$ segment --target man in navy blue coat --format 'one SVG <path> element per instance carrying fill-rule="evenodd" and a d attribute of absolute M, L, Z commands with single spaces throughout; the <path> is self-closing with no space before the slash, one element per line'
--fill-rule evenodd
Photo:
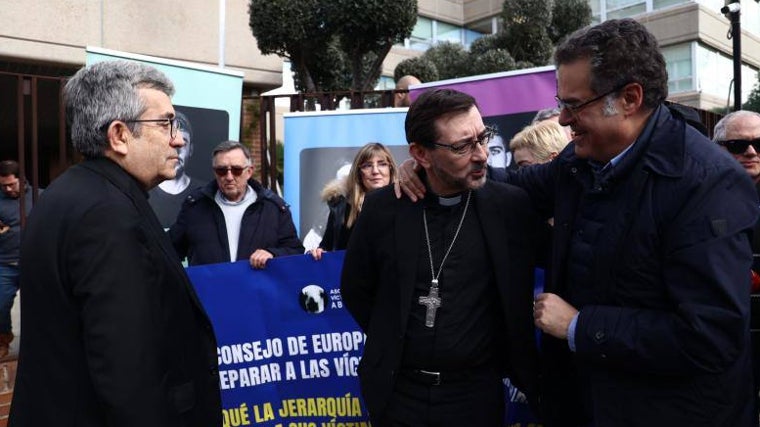
<path fill-rule="evenodd" d="M 754 186 L 743 170 L 729 155 L 662 105 L 667 95 L 667 71 L 654 36 L 633 19 L 610 20 L 575 32 L 556 49 L 560 124 L 571 127 L 575 140 L 550 163 L 524 168 L 505 179 L 527 190 L 537 209 L 546 217 L 554 217 L 551 278 L 534 303 L 534 322 L 543 332 L 542 411 L 548 426 L 753 426 L 753 406 L 749 339 L 750 233 L 759 214 Z M 400 170 L 401 179 L 409 178 Z"/>

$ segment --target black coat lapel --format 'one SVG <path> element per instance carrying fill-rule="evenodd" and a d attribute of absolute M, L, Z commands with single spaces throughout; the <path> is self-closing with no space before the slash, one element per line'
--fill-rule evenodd
<path fill-rule="evenodd" d="M 139 188 L 136 181 L 125 171 L 119 166 L 107 159 L 97 159 L 81 164 L 85 167 L 103 176 L 108 180 L 131 200 L 141 216 L 145 219 L 146 229 L 153 237 L 153 241 L 157 242 L 175 274 L 184 285 L 192 301 L 209 322 L 208 317 L 189 280 L 181 264 L 174 248 L 171 244 L 167 234 L 163 229 L 148 202 L 145 192 Z"/>
<path fill-rule="evenodd" d="M 504 204 L 504 200 L 500 200 L 493 192 L 491 187 L 488 183 L 474 193 L 475 207 L 478 216 L 497 284 L 498 290 L 503 300 L 508 295 L 509 279 L 509 260 L 507 228 L 504 224 L 506 212 L 501 208 Z"/>
<path fill-rule="evenodd" d="M 423 201 L 412 202 L 405 198 L 401 201 L 395 219 L 395 252 L 397 256 L 397 267 L 400 310 L 399 308 L 401 330 L 405 330 L 409 315 L 411 298 L 414 290 L 418 261 L 419 246 L 423 237 L 422 222 Z"/>

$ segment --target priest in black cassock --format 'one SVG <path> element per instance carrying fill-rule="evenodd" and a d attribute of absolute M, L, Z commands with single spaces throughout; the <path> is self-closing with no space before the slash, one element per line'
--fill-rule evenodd
<path fill-rule="evenodd" d="M 486 180 L 487 143 L 495 133 L 484 125 L 474 97 L 449 89 L 435 89 L 424 93 L 411 105 L 404 123 L 410 154 L 423 169 L 427 192 L 422 204 L 395 197 L 392 185 L 368 194 L 349 242 L 342 274 L 341 293 L 346 306 L 368 337 L 359 369 L 362 391 L 373 426 L 498 426 L 503 424 L 505 400 L 502 378 L 507 377 L 530 398 L 536 400 L 537 358 L 532 319 L 533 275 L 538 223 L 526 192 L 515 187 Z"/>

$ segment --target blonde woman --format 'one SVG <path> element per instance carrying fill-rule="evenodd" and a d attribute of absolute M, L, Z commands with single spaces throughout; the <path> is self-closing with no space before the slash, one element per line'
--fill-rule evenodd
<path fill-rule="evenodd" d="M 549 162 L 560 152 L 564 149 L 568 142 L 563 128 L 557 122 L 546 120 L 529 125 L 524 128 L 512 138 L 509 145 L 516 163 L 518 167 Z"/>
<path fill-rule="evenodd" d="M 320 260 L 324 251 L 345 249 L 353 226 L 361 209 L 365 194 L 370 191 L 383 187 L 395 181 L 397 174 L 397 167 L 389 150 L 382 143 L 372 142 L 362 147 L 355 157 L 347 178 L 332 181 L 322 190 L 322 199 L 328 204 L 330 211 L 323 238 L 318 248 L 312 250 L 311 253 L 315 260 Z"/>

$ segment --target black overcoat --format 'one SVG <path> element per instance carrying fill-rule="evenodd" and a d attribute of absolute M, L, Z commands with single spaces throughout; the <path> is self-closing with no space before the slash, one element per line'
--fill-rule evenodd
<path fill-rule="evenodd" d="M 23 238 L 20 283 L 23 294 L 21 312 L 23 328 L 18 369 L 10 419 L 10 426 L 101 427 L 105 426 L 204 427 L 221 425 L 221 403 L 218 381 L 215 337 L 210 323 L 166 235 L 147 201 L 147 195 L 133 178 L 112 161 L 103 158 L 86 161 L 69 169 L 44 192 L 29 219 Z"/>
<path fill-rule="evenodd" d="M 366 334 L 367 339 L 359 370 L 363 397 L 373 420 L 381 419 L 391 394 L 402 358 L 404 337 L 411 307 L 418 263 L 427 263 L 428 259 L 418 259 L 419 248 L 424 240 L 423 221 L 423 202 L 413 203 L 408 198 L 396 199 L 390 186 L 367 194 L 362 211 L 351 234 L 342 271 L 341 291 L 346 307 Z M 507 334 L 504 338 L 509 360 L 503 360 L 504 374 L 531 398 L 537 386 L 537 358 L 532 313 L 533 283 L 538 222 L 525 192 L 513 186 L 490 181 L 473 193 L 473 199 L 494 270 Z"/>

